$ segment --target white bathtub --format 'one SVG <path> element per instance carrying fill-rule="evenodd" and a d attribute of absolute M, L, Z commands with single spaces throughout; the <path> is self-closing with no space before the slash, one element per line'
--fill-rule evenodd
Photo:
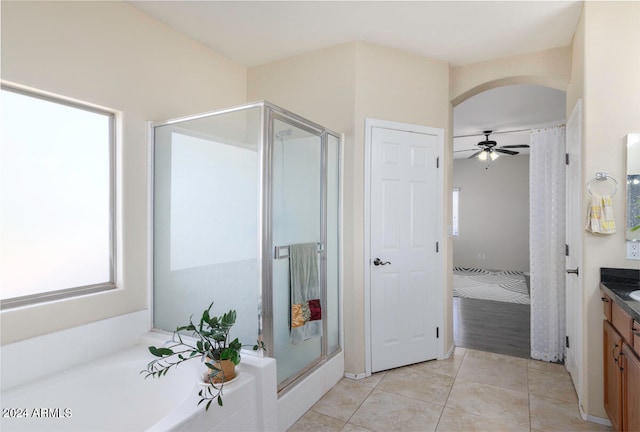
<path fill-rule="evenodd" d="M 161 378 L 145 378 L 140 372 L 153 357 L 147 351 L 147 345 L 162 342 L 147 337 L 141 345 L 97 361 L 2 392 L 2 415 L 0 428 L 3 432 L 16 431 L 115 431 L 224 430 L 269 430 L 277 426 L 275 383 L 275 363 L 272 359 L 243 356 L 237 379 L 224 386 L 224 407 L 218 407 L 215 400 L 207 413 L 203 405 L 197 406 L 199 386 L 197 382 L 203 367 L 197 359 L 184 363 Z"/>

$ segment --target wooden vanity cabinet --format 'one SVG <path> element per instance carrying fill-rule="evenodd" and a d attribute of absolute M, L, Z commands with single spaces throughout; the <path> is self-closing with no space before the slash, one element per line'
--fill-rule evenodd
<path fill-rule="evenodd" d="M 623 359 L 624 376 L 622 402 L 623 400 L 622 424 L 625 431 L 640 431 L 640 360 L 628 344 L 624 344 L 622 349 Z"/>
<path fill-rule="evenodd" d="M 608 320 L 604 322 L 604 342 L 603 346 L 604 354 L 604 406 L 615 431 L 622 431 L 622 372 L 618 364 L 621 351 L 622 351 L 622 338 Z"/>
<path fill-rule="evenodd" d="M 620 307 L 614 303 L 612 305 L 611 320 L 612 324 L 615 328 L 618 331 L 625 341 L 631 345 L 633 344 L 633 335 L 632 331 L 633 319 Z"/>
<path fill-rule="evenodd" d="M 612 303 L 613 303 L 611 298 L 605 294 L 602 294 L 603 310 L 604 316 L 605 314 L 605 319 L 610 322 L 612 321 Z"/>
<path fill-rule="evenodd" d="M 603 295 L 604 311 L 606 319 L 603 323 L 604 397 L 605 409 L 614 429 L 618 431 L 640 432 L 640 359 L 637 354 L 640 349 L 640 325 L 619 306 L 606 295 Z"/>

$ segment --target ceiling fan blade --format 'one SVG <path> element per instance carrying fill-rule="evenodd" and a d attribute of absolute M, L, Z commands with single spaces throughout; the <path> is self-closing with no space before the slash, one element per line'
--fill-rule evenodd
<path fill-rule="evenodd" d="M 473 148 L 469 149 L 466 149 L 453 151 L 453 153 L 463 152 L 470 151 L 477 151 L 477 149 Z"/>
<path fill-rule="evenodd" d="M 502 149 L 504 148 L 496 148 L 498 149 L 494 149 L 494 151 L 505 154 L 512 155 L 516 155 L 520 153 L 516 151 L 506 150 Z"/>
<path fill-rule="evenodd" d="M 474 158 L 484 151 L 485 150 L 480 150 L 474 153 L 470 156 L 469 155 L 468 159 L 472 159 Z"/>
<path fill-rule="evenodd" d="M 520 145 L 508 145 L 502 146 L 499 148 L 528 148 L 531 146 L 524 144 Z"/>

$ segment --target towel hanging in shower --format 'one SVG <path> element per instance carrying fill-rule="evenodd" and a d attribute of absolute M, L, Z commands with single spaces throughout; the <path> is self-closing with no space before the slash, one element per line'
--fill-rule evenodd
<path fill-rule="evenodd" d="M 320 299 L 320 293 L 317 250 L 317 243 L 291 244 L 289 249 L 290 302 L 291 306 L 290 338 L 293 345 L 314 337 L 322 336 L 322 311 Z"/>

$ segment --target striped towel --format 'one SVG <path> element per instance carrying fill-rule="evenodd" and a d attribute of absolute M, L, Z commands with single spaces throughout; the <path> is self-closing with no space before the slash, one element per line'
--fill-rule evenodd
<path fill-rule="evenodd" d="M 585 228 L 587 231 L 596 234 L 612 234 L 616 232 L 616 230 L 612 205 L 612 200 L 610 196 L 592 196 L 590 205 L 588 210 L 587 221 Z"/>
<path fill-rule="evenodd" d="M 310 338 L 322 336 L 322 307 L 321 309 L 318 263 L 317 243 L 306 243 L 304 244 L 293 244 L 289 246 L 290 282 L 291 321 L 290 332 L 290 339 L 292 344 L 297 344 Z"/>

